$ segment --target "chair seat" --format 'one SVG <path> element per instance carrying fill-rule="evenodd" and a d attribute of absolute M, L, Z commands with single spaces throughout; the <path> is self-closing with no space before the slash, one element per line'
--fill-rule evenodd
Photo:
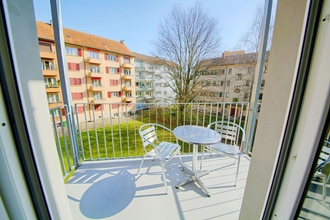
<path fill-rule="evenodd" d="M 154 157 L 158 159 L 165 159 L 171 155 L 172 153 L 175 154 L 176 152 L 177 151 L 181 149 L 180 145 L 174 143 L 166 142 L 160 142 L 158 146 L 157 145 L 158 150 L 157 152 L 157 149 L 153 149 L 147 153 L 148 155 L 149 156 Z"/>
<path fill-rule="evenodd" d="M 205 146 L 205 150 L 210 151 L 219 151 L 225 153 L 229 155 L 235 156 L 235 155 L 239 154 L 240 150 L 239 151 L 239 146 L 234 145 L 230 145 L 220 142 L 216 143 L 212 145 L 209 145 Z"/>

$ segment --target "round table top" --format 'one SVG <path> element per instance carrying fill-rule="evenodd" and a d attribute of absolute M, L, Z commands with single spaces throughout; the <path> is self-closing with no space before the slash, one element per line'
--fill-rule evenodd
<path fill-rule="evenodd" d="M 221 139 L 221 135 L 217 132 L 209 128 L 193 125 L 182 125 L 184 126 L 179 126 L 174 129 L 173 131 L 176 137 L 181 140 L 188 143 L 200 145 L 206 145 L 213 144 L 220 141 Z"/>

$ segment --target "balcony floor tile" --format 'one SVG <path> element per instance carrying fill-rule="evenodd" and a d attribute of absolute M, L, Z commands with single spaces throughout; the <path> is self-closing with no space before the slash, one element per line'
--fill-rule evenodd
<path fill-rule="evenodd" d="M 174 186 L 185 178 L 186 174 L 180 170 L 179 161 L 176 157 L 165 165 L 168 188 L 168 194 L 166 195 L 159 161 L 147 160 L 144 163 L 139 175 L 135 175 L 142 159 L 135 159 L 89 162 L 84 162 L 66 184 L 66 188 L 72 213 L 74 219 L 168 219 L 238 219 L 240 209 L 245 187 L 250 162 L 250 158 L 245 155 L 242 156 L 237 186 L 233 186 L 235 171 L 234 160 L 227 157 L 215 156 L 211 157 L 206 155 L 203 168 L 211 172 L 207 175 L 201 178 L 211 193 L 211 197 L 207 197 L 201 189 L 194 183 L 190 183 L 178 189 Z M 191 156 L 182 156 L 184 164 L 191 166 Z"/>

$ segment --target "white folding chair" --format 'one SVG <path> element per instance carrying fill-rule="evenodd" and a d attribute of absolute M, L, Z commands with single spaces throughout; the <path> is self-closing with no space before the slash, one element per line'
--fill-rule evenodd
<path fill-rule="evenodd" d="M 206 145 L 202 147 L 202 155 L 200 169 L 202 169 L 203 162 L 204 156 L 204 152 L 208 152 L 213 153 L 217 153 L 225 155 L 235 159 L 235 163 L 237 159 L 237 166 L 235 179 L 234 186 L 236 186 L 238 177 L 240 158 L 245 141 L 245 132 L 243 128 L 237 124 L 232 122 L 224 121 L 215 121 L 217 122 L 210 123 L 207 127 L 216 131 L 221 134 L 222 138 L 220 142 L 212 145 Z"/>
<path fill-rule="evenodd" d="M 142 142 L 145 153 L 142 160 L 137 174 L 139 173 L 143 163 L 146 157 L 152 157 L 160 160 L 164 182 L 167 194 L 167 185 L 164 166 L 170 160 L 176 155 L 178 155 L 180 161 L 181 169 L 182 171 L 183 167 L 180 152 L 181 147 L 180 146 L 177 139 L 174 135 L 172 131 L 166 127 L 158 124 L 152 123 L 142 125 L 139 129 L 139 133 L 142 139 Z M 170 132 L 174 142 L 162 141 L 160 140 L 162 139 L 157 137 L 157 132 L 167 132 L 167 136 Z M 148 151 L 148 145 L 152 146 L 151 150 Z"/>

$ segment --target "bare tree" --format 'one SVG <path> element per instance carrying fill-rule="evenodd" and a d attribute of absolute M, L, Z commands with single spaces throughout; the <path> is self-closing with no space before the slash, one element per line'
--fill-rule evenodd
<path fill-rule="evenodd" d="M 263 5 L 259 4 L 256 9 L 254 19 L 250 25 L 248 29 L 242 36 L 239 43 L 238 47 L 243 48 L 251 55 L 247 56 L 245 60 L 244 58 L 245 67 L 248 68 L 249 73 L 249 77 L 245 78 L 245 83 L 251 85 L 243 91 L 249 93 L 249 101 L 251 98 L 251 94 L 254 83 L 255 68 L 256 66 L 259 49 L 260 38 L 262 34 L 262 25 L 264 9 Z M 272 16 L 269 28 L 269 32 L 267 42 L 267 50 L 268 52 L 266 56 L 264 74 L 268 71 L 266 69 L 267 67 L 268 57 L 270 52 L 273 32 L 274 20 Z"/>
<path fill-rule="evenodd" d="M 220 32 L 217 26 L 217 20 L 209 16 L 200 4 L 197 3 L 193 6 L 185 10 L 178 6 L 174 6 L 168 16 L 160 22 L 157 39 L 154 43 L 156 50 L 156 54 L 153 54 L 158 57 L 161 65 L 165 66 L 169 72 L 167 81 L 169 87 L 173 90 L 176 95 L 176 101 L 183 104 L 178 105 L 181 113 L 186 105 L 183 103 L 189 103 L 193 101 L 199 92 L 202 85 L 200 79 L 203 73 L 207 71 L 212 64 L 209 62 L 203 62 L 219 50 L 220 40 Z"/>

